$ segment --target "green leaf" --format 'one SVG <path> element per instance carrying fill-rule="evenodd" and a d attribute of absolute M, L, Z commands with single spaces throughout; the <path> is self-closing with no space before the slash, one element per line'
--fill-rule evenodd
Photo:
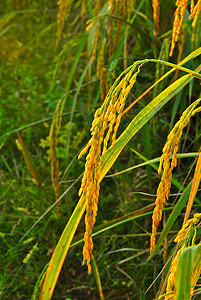
<path fill-rule="evenodd" d="M 85 210 L 86 205 L 86 201 L 85 200 L 82 206 L 80 205 L 81 201 L 79 201 L 76 207 L 61 236 L 53 254 L 48 267 L 43 287 L 40 298 L 45 300 L 50 299 L 52 295 L 59 275 L 64 261 L 70 245 L 78 225 Z"/>
<path fill-rule="evenodd" d="M 139 164 L 120 171 L 116 173 L 108 175 L 105 177 L 110 177 L 117 176 L 130 171 L 137 168 L 149 165 L 153 167 L 156 170 L 158 170 L 158 165 L 154 164 L 157 162 L 160 162 L 160 157 L 149 160 L 135 150 L 131 148 L 131 152 L 132 151 L 141 157 L 145 162 Z M 191 153 L 183 153 L 177 154 L 177 159 L 182 158 L 186 158 L 199 156 L 200 153 L 198 152 L 193 152 Z M 172 159 L 172 155 L 171 154 L 170 159 Z"/>
<path fill-rule="evenodd" d="M 68 158 L 70 143 L 71 134 L 71 130 L 73 119 L 74 114 L 75 110 L 76 102 L 77 104 L 78 95 L 80 91 L 82 84 L 83 81 L 87 71 L 91 64 L 91 58 L 82 73 L 82 74 L 77 85 L 77 89 L 73 99 L 72 104 L 71 112 L 69 124 L 67 135 L 67 142 L 66 157 Z"/>
<path fill-rule="evenodd" d="M 100 275 L 98 269 L 98 265 L 97 267 L 96 261 L 92 253 L 91 258 L 91 260 L 93 271 L 95 278 L 99 294 L 100 298 L 100 300 L 104 300 L 104 296 L 103 294 L 101 282 Z"/>
<path fill-rule="evenodd" d="M 79 103 L 80 109 L 82 113 L 83 116 L 89 125 L 90 127 L 92 123 L 92 118 L 89 114 L 86 107 L 84 102 L 80 99 L 79 98 Z"/>
<path fill-rule="evenodd" d="M 176 289 L 176 295 L 175 300 L 188 300 L 192 297 L 190 297 L 191 279 L 193 269 L 193 265 L 195 262 L 196 266 L 199 261 L 200 263 L 201 257 L 201 245 L 197 245 L 199 246 L 194 246 L 186 248 L 182 251 L 181 255 L 180 255 L 176 271 L 176 285 L 175 283 Z"/>

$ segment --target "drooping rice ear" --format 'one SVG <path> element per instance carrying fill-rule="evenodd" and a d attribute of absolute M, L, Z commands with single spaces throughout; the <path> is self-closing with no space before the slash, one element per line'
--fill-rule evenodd
<path fill-rule="evenodd" d="M 160 12 L 160 0 L 153 0 L 152 3 L 153 11 L 154 27 L 154 35 L 156 36 L 159 32 L 159 28 Z"/>
<path fill-rule="evenodd" d="M 116 134 L 121 121 L 122 111 L 123 111 L 126 99 L 131 89 L 135 83 L 137 75 L 140 71 L 140 68 L 146 61 L 141 61 L 135 63 L 124 72 L 124 77 L 119 77 L 114 84 L 108 93 L 104 102 L 100 108 L 96 111 L 91 129 L 91 134 L 92 136 L 85 148 L 83 149 L 78 158 L 88 151 L 89 152 L 86 158 L 85 171 L 82 180 L 81 187 L 79 191 L 79 195 L 81 199 L 81 204 L 86 197 L 86 213 L 85 220 L 86 230 L 84 238 L 85 243 L 83 250 L 83 260 L 87 262 L 88 270 L 89 274 L 91 271 L 91 267 L 90 258 L 93 250 L 92 231 L 96 220 L 98 205 L 101 176 L 101 158 L 105 153 L 109 146 L 113 147 L 116 140 Z"/>
<path fill-rule="evenodd" d="M 161 157 L 158 172 L 160 174 L 163 168 L 163 173 L 157 191 L 157 197 L 155 203 L 155 207 L 152 218 L 153 219 L 152 224 L 152 233 L 150 241 L 150 253 L 152 253 L 155 247 L 156 231 L 159 224 L 162 218 L 162 212 L 164 205 L 165 201 L 169 199 L 170 192 L 172 173 L 173 168 L 177 166 L 177 159 L 176 154 L 177 156 L 179 142 L 183 131 L 184 127 L 186 127 L 189 122 L 191 116 L 195 114 L 196 109 L 195 108 L 201 100 L 201 98 L 191 104 L 183 113 L 179 121 L 175 125 L 168 136 L 167 141 L 163 149 L 163 153 Z M 170 156 L 173 155 L 172 161 L 170 165 Z M 199 106 L 198 110 L 201 108 Z"/>
<path fill-rule="evenodd" d="M 177 0 L 176 5 L 177 7 L 175 12 L 175 16 L 172 35 L 172 40 L 170 52 L 170 56 L 172 56 L 175 47 L 175 43 L 177 42 L 180 31 L 182 25 L 185 12 L 185 10 L 188 4 L 188 0 Z"/>

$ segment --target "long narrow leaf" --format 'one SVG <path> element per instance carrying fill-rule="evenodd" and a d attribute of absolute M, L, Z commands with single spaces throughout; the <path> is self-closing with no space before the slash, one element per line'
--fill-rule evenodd
<path fill-rule="evenodd" d="M 71 114 L 69 124 L 67 135 L 67 149 L 66 151 L 67 155 L 66 155 L 68 159 L 68 157 L 70 144 L 71 132 L 71 128 L 74 114 L 75 110 L 75 108 L 78 96 L 79 93 L 85 76 L 87 71 L 91 64 L 92 59 L 91 57 L 81 76 L 78 83 L 77 88 L 75 95 L 73 99 L 71 111 Z"/>
<path fill-rule="evenodd" d="M 43 286 L 42 291 L 40 298 L 41 299 L 51 299 L 57 280 L 67 253 L 72 240 L 78 225 L 84 212 L 86 204 L 86 202 L 85 201 L 81 207 L 80 204 L 80 200 L 76 207 L 61 236 L 54 252 L 50 261 L 46 275 L 45 281 Z"/>
<path fill-rule="evenodd" d="M 91 258 L 91 260 L 93 271 L 95 278 L 99 293 L 100 299 L 100 300 L 104 300 L 104 296 L 103 294 L 101 282 L 100 275 L 98 269 L 98 265 L 97 267 L 96 261 L 92 253 Z"/>
<path fill-rule="evenodd" d="M 113 174 L 108 175 L 105 177 L 110 177 L 117 176 L 122 174 L 133 170 L 137 168 L 149 165 L 153 167 L 156 171 L 158 169 L 158 165 L 157 167 L 154 163 L 159 162 L 160 162 L 160 157 L 159 157 L 149 160 L 145 160 L 144 158 L 145 162 L 143 163 L 141 163 L 128 168 Z M 194 152 L 190 153 L 181 153 L 177 155 L 177 159 L 182 158 L 186 158 L 199 156 L 199 152 Z M 139 153 L 136 150 L 132 149 L 130 149 L 136 153 Z M 171 154 L 170 159 L 172 159 L 172 155 Z M 155 169 L 154 164 L 156 167 Z M 142 157 L 141 154 L 140 156 Z"/>
<path fill-rule="evenodd" d="M 190 298 L 191 277 L 192 276 L 193 266 L 194 263 L 199 261 L 200 263 L 201 257 L 201 245 L 197 245 L 199 246 L 194 246 L 186 248 L 183 250 L 179 258 L 179 259 L 176 272 L 176 295 L 174 299 L 177 300 L 189 300 Z"/>
<path fill-rule="evenodd" d="M 41 179 L 36 167 L 33 160 L 32 160 L 31 156 L 24 143 L 20 134 L 20 132 L 17 132 L 18 140 L 20 144 L 22 153 L 26 164 L 31 174 L 36 185 L 40 185 L 41 181 Z"/>

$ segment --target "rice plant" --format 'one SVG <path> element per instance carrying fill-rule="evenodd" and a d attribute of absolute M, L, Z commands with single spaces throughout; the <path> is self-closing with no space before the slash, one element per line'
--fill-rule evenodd
<path fill-rule="evenodd" d="M 16 69 L 32 63 L 39 72 L 37 65 L 46 58 L 46 75 L 38 73 L 39 80 L 46 78 L 42 100 L 33 93 L 32 100 L 17 99 L 16 122 L 8 123 L 10 115 L 14 110 L 9 97 L 8 113 L 5 118 L 4 132 L 1 137 L 1 147 L 4 151 L 2 173 L 4 189 L 3 199 L 10 195 L 7 177 L 14 178 L 12 186 L 19 188 L 27 180 L 34 199 L 29 209 L 16 205 L 25 214 L 12 226 L 11 234 L 22 221 L 24 227 L 20 232 L 20 239 L 11 247 L 3 232 L 1 237 L 8 250 L 4 258 L 19 252 L 19 247 L 33 242 L 32 247 L 26 248 L 22 261 L 28 270 L 32 263 L 31 273 L 36 265 L 38 278 L 32 281 L 32 299 L 155 299 L 193 299 L 200 294 L 199 278 L 201 273 L 200 214 L 199 186 L 201 178 L 200 131 L 200 90 L 201 50 L 200 43 L 201 13 L 201 1 L 178 0 L 174 1 L 132 1 L 128 0 L 112 1 L 61 1 L 44 3 L 42 20 L 35 25 L 36 14 L 41 8 L 36 4 L 36 8 L 30 8 L 28 3 L 15 1 L 2 5 L 3 16 L 0 21 L 1 37 L 4 41 L 0 47 L 3 56 L 9 58 L 5 66 L 9 69 L 15 63 Z M 15 280 L 9 262 L 1 281 L 0 297 L 22 299 L 27 287 L 23 287 L 20 295 L 13 287 Z M 13 152 L 13 138 L 16 134 L 21 164 L 20 168 L 15 164 L 17 183 L 11 167 L 9 158 Z M 41 29 L 37 34 L 31 30 L 23 39 L 17 28 L 27 20 L 30 28 Z M 7 215 L 13 210 L 3 201 L 2 223 L 7 221 Z M 29 106 L 35 108 L 35 116 L 39 115 L 41 119 L 29 120 Z M 12 37 L 16 45 L 16 52 L 8 47 Z M 30 214 L 35 214 L 33 223 L 27 221 Z M 4 82 L 2 89 L 6 95 L 9 89 Z M 51 51 L 46 55 L 47 45 L 51 40 Z M 39 83 L 35 90 L 42 93 L 43 88 Z M 139 242 L 130 240 L 131 236 L 140 237 Z M 38 237 L 28 238 L 37 229 Z M 22 106 L 26 112 L 25 118 L 20 110 Z M 44 102 L 47 116 L 43 118 Z M 129 251 L 135 251 L 135 255 L 129 256 Z M 24 273 L 24 266 L 17 272 Z M 41 203 L 35 203 L 38 195 Z M 18 94 L 23 95 L 23 87 Z M 7 276 L 7 267 L 11 274 Z M 3 115 L 4 107 L 0 106 Z M 12 95 L 16 95 L 16 87 Z"/>

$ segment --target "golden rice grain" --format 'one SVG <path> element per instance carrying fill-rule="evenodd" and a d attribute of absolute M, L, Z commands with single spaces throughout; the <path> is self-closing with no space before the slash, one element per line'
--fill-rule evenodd
<path fill-rule="evenodd" d="M 176 9 L 174 23 L 173 27 L 172 40 L 170 52 L 170 56 L 172 56 L 174 49 L 176 41 L 177 42 L 180 31 L 182 25 L 185 12 L 186 6 L 187 8 L 188 0 L 177 0 L 176 3 L 177 8 Z"/>
<path fill-rule="evenodd" d="M 198 99 L 187 108 L 183 113 L 179 121 L 175 125 L 168 136 L 167 141 L 163 149 L 163 153 L 161 157 L 158 172 L 160 174 L 163 168 L 163 173 L 157 191 L 157 197 L 155 203 L 155 207 L 153 213 L 152 220 L 153 218 L 152 225 L 152 233 L 150 241 L 150 253 L 152 253 L 155 247 L 156 231 L 162 217 L 162 212 L 164 205 L 165 201 L 169 199 L 170 192 L 172 173 L 173 168 L 177 166 L 177 155 L 179 142 L 184 128 L 189 122 L 191 116 L 195 114 L 196 109 L 194 108 L 200 103 L 201 99 Z M 170 156 L 173 155 L 172 160 L 170 165 Z"/>
<path fill-rule="evenodd" d="M 159 26 L 160 10 L 160 0 L 152 0 L 153 13 L 154 25 L 154 35 L 157 35 L 159 31 Z"/>
<path fill-rule="evenodd" d="M 192 25 L 194 28 L 196 25 L 196 24 L 198 17 L 199 14 L 201 9 L 201 0 L 198 0 L 197 4 L 194 6 L 195 5 L 191 5 L 191 14 L 189 18 L 192 19 L 190 18 L 194 18 Z"/>
<path fill-rule="evenodd" d="M 91 138 L 85 148 L 81 152 L 78 158 L 81 158 L 89 149 L 89 152 L 86 158 L 85 169 L 79 193 L 81 205 L 86 198 L 86 213 L 85 220 L 86 230 L 84 238 L 85 243 L 83 250 L 83 261 L 87 262 L 89 274 L 91 270 L 90 258 L 93 250 L 92 231 L 95 223 L 97 214 L 100 185 L 101 165 L 101 156 L 104 155 L 107 150 L 109 145 L 112 147 L 114 145 L 116 138 L 116 133 L 120 123 L 123 109 L 128 95 L 136 80 L 136 77 L 140 70 L 140 68 L 145 62 L 140 62 L 134 64 L 125 71 L 125 75 L 122 79 L 121 76 L 117 79 L 108 93 L 102 106 L 96 111 L 91 129 Z M 110 145 L 109 143 L 110 139 L 111 139 Z"/>

